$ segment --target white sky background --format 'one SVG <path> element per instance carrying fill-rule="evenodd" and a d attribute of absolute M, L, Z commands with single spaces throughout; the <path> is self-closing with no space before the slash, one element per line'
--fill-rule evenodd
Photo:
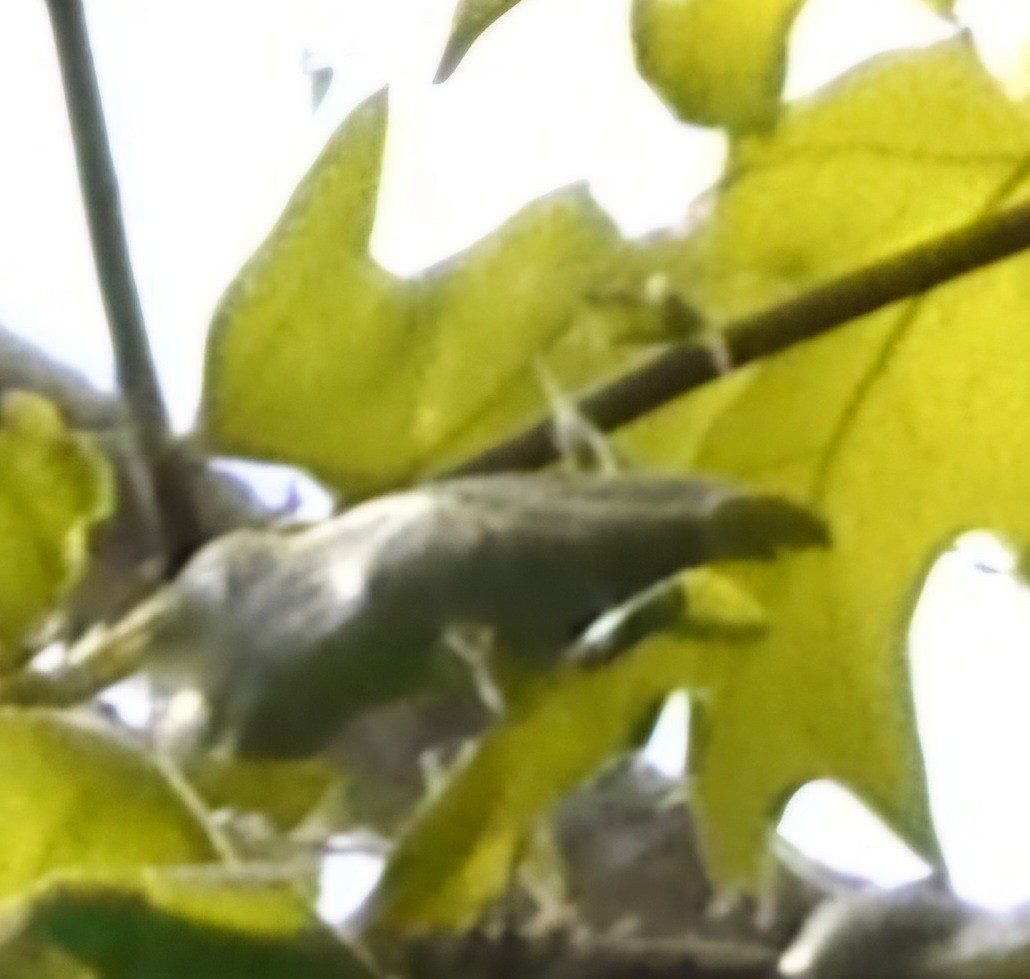
<path fill-rule="evenodd" d="M 677 124 L 633 70 L 628 38 L 628 0 L 526 0 L 477 44 L 449 83 L 431 86 L 455 0 L 86 0 L 141 297 L 162 379 L 178 428 L 190 426 L 199 394 L 204 337 L 212 308 L 232 275 L 265 233 L 326 136 L 355 104 L 387 81 L 391 87 L 391 125 L 374 252 L 392 270 L 410 274 L 473 242 L 535 196 L 581 178 L 630 235 L 675 222 L 718 174 L 724 153 L 721 136 Z M 967 561 L 951 558 L 932 586 L 938 603 L 916 623 L 916 677 L 937 815 L 960 891 L 1000 907 L 1030 895 L 1030 598 L 1008 576 L 975 574 Z M 57 69 L 42 0 L 2 0 L 0 27 L 0 324 L 23 333 L 107 387 L 113 378 L 109 344 L 92 268 Z M 803 94 L 876 50 L 937 40 L 950 29 L 914 0 L 810 0 L 795 32 L 788 94 Z M 831 788 L 815 788 L 793 801 L 784 824 L 784 834 L 849 867 L 892 880 L 912 870 Z M 1030 7 L 1024 0 L 970 0 L 965 6 L 989 62 L 1022 83 Z M 307 64 L 333 66 L 336 77 L 325 103 L 313 114 Z"/>

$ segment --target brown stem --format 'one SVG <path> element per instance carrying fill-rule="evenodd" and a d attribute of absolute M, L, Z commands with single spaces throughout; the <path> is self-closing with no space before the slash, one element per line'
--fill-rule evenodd
<path fill-rule="evenodd" d="M 726 352 L 714 351 L 710 343 L 672 348 L 636 369 L 582 397 L 578 410 L 599 429 L 608 432 L 643 416 L 675 398 L 723 375 L 725 353 L 737 368 L 819 336 L 850 321 L 943 284 L 955 278 L 1012 256 L 1030 246 L 1030 203 L 1024 203 L 979 220 L 871 266 L 847 274 L 785 302 L 731 322 L 720 332 Z M 447 476 L 537 468 L 556 460 L 558 454 L 552 420 L 543 420 L 510 439 L 487 450 L 448 472 Z"/>

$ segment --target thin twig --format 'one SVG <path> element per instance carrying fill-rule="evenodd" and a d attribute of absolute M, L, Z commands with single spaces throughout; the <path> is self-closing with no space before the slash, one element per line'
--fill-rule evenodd
<path fill-rule="evenodd" d="M 81 0 L 46 0 L 58 56 L 96 269 L 114 350 L 118 383 L 129 410 L 129 422 L 150 469 L 170 563 L 172 569 L 202 541 L 191 484 L 173 441 L 168 413 L 161 394 L 130 260 L 116 175 L 105 124 L 100 94 Z"/>
<path fill-rule="evenodd" d="M 869 267 L 848 274 L 787 301 L 727 324 L 721 332 L 731 363 L 738 368 L 821 335 L 848 322 L 1030 248 L 1030 202 L 988 216 Z M 614 381 L 587 394 L 578 402 L 578 410 L 599 429 L 608 432 L 643 416 L 675 398 L 724 375 L 726 369 L 710 343 L 673 348 Z M 556 460 L 558 453 L 552 420 L 544 420 L 449 471 L 447 476 L 537 468 Z"/>
<path fill-rule="evenodd" d="M 143 448 L 149 456 L 162 452 L 170 438 L 169 418 L 161 395 L 145 329 L 141 305 L 131 267 L 116 176 L 108 139 L 81 0 L 47 0 L 61 71 L 96 268 L 113 343 L 119 384 L 130 407 Z"/>

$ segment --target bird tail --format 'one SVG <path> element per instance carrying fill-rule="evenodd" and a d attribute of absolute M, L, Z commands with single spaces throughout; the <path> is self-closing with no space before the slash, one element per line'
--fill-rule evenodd
<path fill-rule="evenodd" d="M 770 496 L 741 496 L 730 496 L 718 505 L 709 524 L 711 559 L 756 558 L 772 559 L 780 549 L 794 549 L 829 546 L 830 536 L 826 525 L 810 511 L 781 498 Z"/>

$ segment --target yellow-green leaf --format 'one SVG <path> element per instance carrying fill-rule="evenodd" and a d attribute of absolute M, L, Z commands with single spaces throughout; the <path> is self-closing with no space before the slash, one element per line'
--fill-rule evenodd
<path fill-rule="evenodd" d="M 737 135 L 767 128 L 776 119 L 786 70 L 788 33 L 804 0 L 633 0 L 633 32 L 638 69 L 675 113 L 685 121 L 702 125 L 724 127 Z"/>
<path fill-rule="evenodd" d="M 367 253 L 385 131 L 385 98 L 380 94 L 356 110 L 337 133 L 295 195 L 275 231 L 239 275 L 216 313 L 209 345 L 203 422 L 208 438 L 223 451 L 283 460 L 308 467 L 349 494 L 365 495 L 409 481 L 486 446 L 547 409 L 539 371 L 543 364 L 561 383 L 575 388 L 626 359 L 600 341 L 588 321 L 576 319 L 582 297 L 611 259 L 618 240 L 613 226 L 581 187 L 570 188 L 533 203 L 478 245 L 415 281 L 401 281 L 377 266 Z"/>
<path fill-rule="evenodd" d="M 673 688 L 705 689 L 706 735 L 696 767 L 697 807 L 712 870 L 722 884 L 752 888 L 759 878 L 769 834 L 790 794 L 807 781 L 828 776 L 849 785 L 928 855 L 935 853 L 904 655 L 904 628 L 923 574 L 952 533 L 982 525 L 1030 541 L 1030 384 L 1030 269 L 1022 258 L 964 279 L 921 300 L 878 314 L 671 404 L 622 436 L 627 450 L 658 465 L 725 474 L 809 501 L 830 525 L 832 548 L 782 557 L 767 568 L 726 567 L 765 611 L 767 631 L 752 643 L 696 645 L 669 638 L 653 641 L 605 671 L 563 679 L 486 737 L 475 758 L 422 815 L 394 856 L 378 897 L 382 922 L 410 927 L 461 927 L 501 892 L 520 840 L 539 813 L 620 747 L 650 703 Z M 664 256 L 665 270 L 716 319 L 743 314 L 975 218 L 1014 191 L 1030 172 L 1030 133 L 1023 113 L 1005 100 L 963 40 L 931 49 L 879 57 L 785 117 L 774 137 L 751 144 L 706 224 Z"/>
<path fill-rule="evenodd" d="M 5 952 L 13 966 L 38 949 L 58 949 L 102 979 L 281 979 L 371 979 L 371 969 L 320 923 L 296 889 L 287 882 L 255 874 L 184 870 L 143 870 L 133 874 L 61 879 L 40 888 L 30 901 L 8 913 L 21 922 L 7 948 L 0 944 L 0 966 L 6 966 Z"/>
<path fill-rule="evenodd" d="M 684 574 L 683 587 L 686 600 L 686 619 L 684 627 L 692 635 L 707 638 L 721 638 L 725 639 L 752 638 L 762 634 L 768 629 L 768 619 L 762 606 L 733 579 L 706 567 L 692 570 Z"/>
<path fill-rule="evenodd" d="M 591 670 L 571 669 L 538 685 L 502 724 L 485 734 L 472 759 L 454 774 L 438 798 L 422 812 L 394 852 L 375 896 L 373 917 L 375 928 L 420 931 L 468 928 L 486 904 L 502 895 L 526 834 L 542 812 L 597 771 L 604 759 L 627 749 L 640 724 L 673 689 L 705 683 L 705 648 L 656 638 L 607 667 Z"/>
<path fill-rule="evenodd" d="M 372 918 L 375 928 L 419 931 L 465 928 L 474 922 L 486 904 L 500 897 L 509 884 L 512 867 L 535 820 L 554 803 L 595 774 L 606 759 L 635 747 L 641 723 L 650 718 L 674 689 L 708 687 L 722 668 L 706 643 L 657 635 L 603 668 L 568 670 L 535 682 L 504 722 L 485 735 L 471 760 L 455 773 L 438 799 L 418 816 L 394 853 L 376 893 Z M 683 634 L 735 639 L 730 651 L 719 650 L 718 655 L 747 658 L 753 655 L 751 640 L 766 633 L 765 613 L 738 585 L 705 567 L 688 573 L 684 585 L 687 603 Z"/>
<path fill-rule="evenodd" d="M 799 555 L 771 570 L 748 568 L 740 578 L 769 612 L 769 632 L 752 657 L 730 657 L 707 698 L 711 723 L 702 767 L 694 784 L 702 828 L 713 869 L 724 882 L 753 883 L 770 826 L 791 793 L 805 781 L 828 776 L 850 786 L 927 854 L 934 852 L 904 652 L 906 624 L 923 575 L 953 533 L 984 526 L 1020 540 L 1030 540 L 1030 469 L 1021 462 L 1030 447 L 1030 332 L 1030 268 L 1017 258 L 860 321 L 772 360 L 736 390 L 722 411 L 705 416 L 708 429 L 682 463 L 804 498 L 831 525 L 831 551 Z M 680 269 L 705 304 L 727 316 L 746 311 L 950 229 L 1022 194 L 1030 168 L 1030 133 L 1024 113 L 1004 98 L 964 40 L 932 49 L 880 57 L 785 117 L 775 138 L 749 148 L 732 185 L 720 199 L 710 222 L 682 251 Z M 667 460 L 696 398 L 688 397 L 636 427 L 635 446 Z"/>
<path fill-rule="evenodd" d="M 136 866 L 200 862 L 219 858 L 220 850 L 191 801 L 160 766 L 144 753 L 96 726 L 48 711 L 0 709 L 0 831 L 5 839 L 0 865 L 0 900 L 20 892 L 45 875 L 65 870 L 102 871 Z"/>
<path fill-rule="evenodd" d="M 520 0 L 460 0 L 454 15 L 449 38 L 434 80 L 438 82 L 444 81 L 452 74 L 473 44 L 493 23 L 516 5 Z"/>
<path fill-rule="evenodd" d="M 107 463 L 87 437 L 66 430 L 55 408 L 41 396 L 21 391 L 8 392 L 0 405 L 0 669 L 16 665 L 23 656 L 22 641 L 38 625 L 84 568 L 86 557 L 86 535 L 91 525 L 111 512 L 113 491 L 111 476 Z"/>

